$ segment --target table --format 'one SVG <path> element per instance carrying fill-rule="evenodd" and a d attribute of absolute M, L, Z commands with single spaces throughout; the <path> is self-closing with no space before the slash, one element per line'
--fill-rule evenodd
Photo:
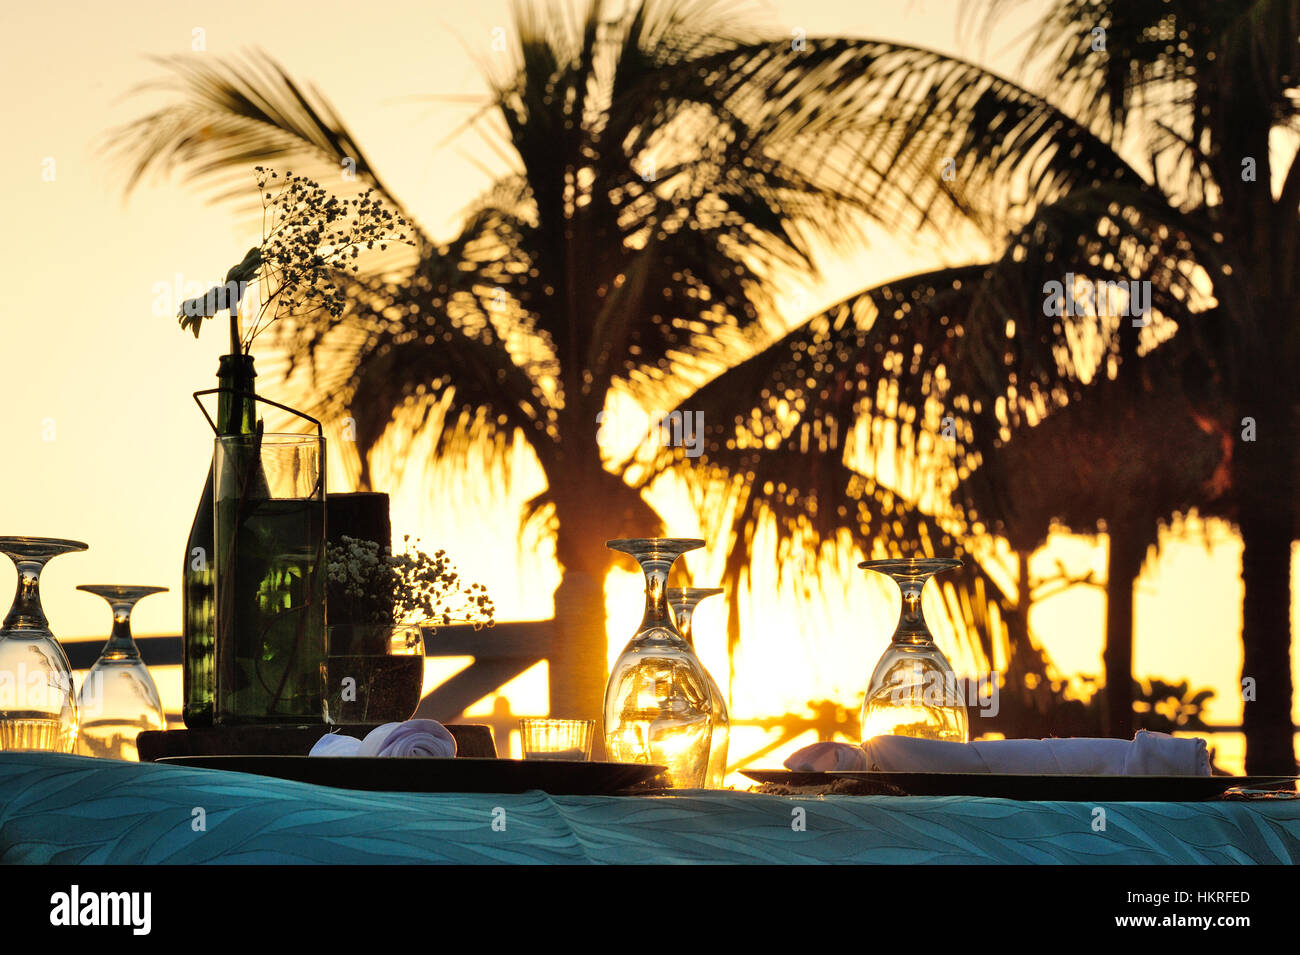
<path fill-rule="evenodd" d="M 786 863 L 1109 864 L 1300 863 L 1300 800 L 1107 804 L 1105 832 L 1093 831 L 1094 804 L 952 797 L 785 797 L 736 792 L 690 791 L 668 797 L 564 797 L 535 792 L 515 795 L 364 793 L 228 772 L 40 753 L 0 752 L 0 863 L 186 864 L 209 863 L 478 863 Z"/>

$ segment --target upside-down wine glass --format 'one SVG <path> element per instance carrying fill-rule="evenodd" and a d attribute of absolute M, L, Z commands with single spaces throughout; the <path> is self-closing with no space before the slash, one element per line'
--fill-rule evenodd
<path fill-rule="evenodd" d="M 604 699 L 604 736 L 608 758 L 616 761 L 665 765 L 668 788 L 701 788 L 705 782 L 709 757 L 712 703 L 707 674 L 693 651 L 674 626 L 666 599 L 666 585 L 672 565 L 682 554 L 705 545 L 700 539 L 659 538 L 608 540 L 607 547 L 636 558 L 646 578 L 646 604 L 642 622 L 612 668 Z"/>
<path fill-rule="evenodd" d="M 706 776 L 706 789 L 724 789 L 729 739 L 729 719 L 724 694 L 706 667 L 705 671 L 712 699 L 712 732 Z M 668 588 L 666 597 L 673 611 L 678 631 L 694 650 L 693 627 L 693 615 L 695 607 L 705 598 L 723 593 L 723 588 L 688 588 Z"/>
<path fill-rule="evenodd" d="M 903 592 L 900 619 L 890 644 L 874 669 L 861 712 L 862 740 L 885 734 L 960 742 L 968 742 L 968 720 L 964 702 L 956 691 L 956 676 L 950 664 L 933 640 L 922 614 L 921 595 L 926 582 L 935 574 L 962 566 L 961 560 L 950 558 L 868 560 L 857 566 L 889 576 Z"/>
<path fill-rule="evenodd" d="M 0 750 L 46 750 L 66 753 L 72 751 L 77 735 L 77 716 L 74 699 L 72 673 L 65 651 L 51 632 L 40 602 L 39 579 L 44 565 L 55 556 L 88 549 L 85 543 L 61 539 L 9 536 L 0 538 L 0 552 L 8 556 L 17 566 L 18 580 L 14 602 L 0 630 Z"/>
<path fill-rule="evenodd" d="M 138 761 L 136 738 L 140 732 L 166 730 L 166 720 L 156 685 L 131 635 L 130 618 L 133 607 L 142 597 L 167 591 L 167 587 L 115 585 L 79 585 L 77 589 L 102 597 L 109 603 L 113 616 L 113 627 L 108 642 L 86 676 L 77 697 L 80 730 L 76 750 L 80 755 Z"/>

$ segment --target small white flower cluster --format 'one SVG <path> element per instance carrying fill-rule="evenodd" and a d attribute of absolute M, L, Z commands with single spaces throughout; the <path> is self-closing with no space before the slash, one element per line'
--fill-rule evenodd
<path fill-rule="evenodd" d="M 403 538 L 408 544 L 406 553 L 395 555 L 375 542 L 343 536 L 340 545 L 330 545 L 327 554 L 327 578 L 331 597 L 342 617 L 354 622 L 392 623 L 396 625 L 469 622 L 477 629 L 494 624 L 494 606 L 483 584 L 464 584 L 444 549 L 431 556 L 410 545 L 409 535 Z"/>

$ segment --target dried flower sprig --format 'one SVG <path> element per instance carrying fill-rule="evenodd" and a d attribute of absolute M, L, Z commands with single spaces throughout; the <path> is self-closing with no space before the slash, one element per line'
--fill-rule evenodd
<path fill-rule="evenodd" d="M 410 225 L 400 214 L 389 210 L 371 187 L 352 199 L 341 199 L 310 178 L 257 165 L 254 172 L 263 208 L 262 245 L 251 248 L 241 262 L 228 271 L 225 284 L 181 305 L 180 324 L 198 337 L 202 320 L 228 308 L 230 312 L 231 351 L 248 353 L 256 336 L 282 317 L 306 315 L 324 309 L 337 318 L 346 307 L 346 293 L 337 280 L 360 271 L 363 252 L 387 250 L 390 244 L 413 244 L 408 232 Z M 245 328 L 239 308 L 249 286 L 260 276 L 263 295 L 253 319 Z"/>
<path fill-rule="evenodd" d="M 431 555 L 417 549 L 408 534 L 403 539 L 407 544 L 406 552 L 395 555 L 375 542 L 343 536 L 339 545 L 329 545 L 327 555 L 327 579 L 331 597 L 335 604 L 346 604 L 341 613 L 352 623 L 390 623 L 396 625 L 470 623 L 477 629 L 494 626 L 494 605 L 483 584 L 464 582 L 444 549 Z"/>

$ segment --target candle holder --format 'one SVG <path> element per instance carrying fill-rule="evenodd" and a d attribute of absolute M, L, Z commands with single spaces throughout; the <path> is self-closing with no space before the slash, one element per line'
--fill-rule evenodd
<path fill-rule="evenodd" d="M 595 720 L 543 718 L 521 718 L 519 722 L 523 757 L 527 760 L 565 760 L 584 761 L 589 760 L 595 725 Z"/>

